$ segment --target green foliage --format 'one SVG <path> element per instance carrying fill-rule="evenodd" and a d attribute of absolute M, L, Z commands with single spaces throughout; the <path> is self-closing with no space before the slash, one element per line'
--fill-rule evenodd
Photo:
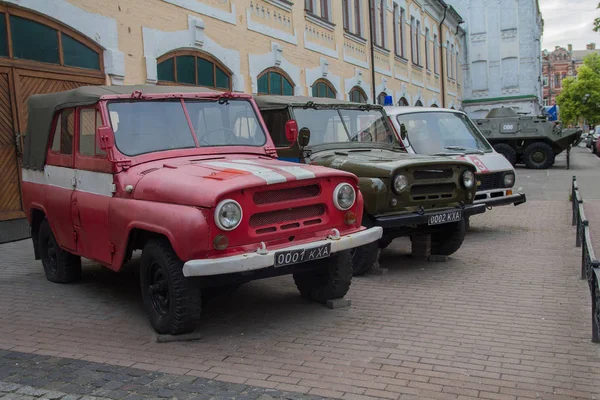
<path fill-rule="evenodd" d="M 557 98 L 557 103 L 560 109 L 560 119 L 565 123 L 576 123 L 579 118 L 584 118 L 592 123 L 600 120 L 600 54 L 592 53 L 584 58 L 584 64 L 579 70 L 576 78 L 570 77 L 563 80 L 563 89 L 561 93 Z"/>
<path fill-rule="evenodd" d="M 594 25 L 593 29 L 595 32 L 599 32 L 600 30 L 600 18 L 595 18 L 593 25 Z M 597 9 L 600 9 L 600 4 L 599 2 Z"/>

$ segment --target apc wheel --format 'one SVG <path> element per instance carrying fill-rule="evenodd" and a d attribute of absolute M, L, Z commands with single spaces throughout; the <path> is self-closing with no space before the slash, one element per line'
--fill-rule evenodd
<path fill-rule="evenodd" d="M 353 272 L 351 255 L 349 251 L 343 251 L 334 254 L 328 258 L 320 260 L 312 261 L 319 264 L 318 268 L 310 271 L 293 274 L 295 283 L 302 297 L 311 300 L 324 304 L 327 300 L 343 298 L 350 288 Z"/>
<path fill-rule="evenodd" d="M 369 271 L 374 267 L 377 267 L 379 259 L 380 249 L 379 243 L 377 241 L 352 249 L 350 252 L 352 256 L 353 276 L 359 276 L 363 275 Z"/>
<path fill-rule="evenodd" d="M 144 246 L 141 258 L 140 281 L 143 301 L 152 326 L 159 334 L 179 334 L 193 331 L 195 323 L 200 317 L 201 309 L 201 294 L 199 289 L 191 286 L 189 281 L 182 274 L 183 263 L 177 256 L 168 241 L 164 239 L 155 239 L 150 241 Z"/>
<path fill-rule="evenodd" d="M 444 229 L 431 235 L 431 254 L 438 255 L 448 256 L 456 252 L 461 247 L 465 237 L 467 224 L 465 218 L 463 220 L 450 224 Z"/>
<path fill-rule="evenodd" d="M 40 224 L 38 240 L 42 263 L 47 280 L 56 283 L 71 283 L 79 281 L 82 275 L 81 258 L 62 249 L 58 245 L 50 227 L 48 220 L 44 219 Z"/>
<path fill-rule="evenodd" d="M 551 147 L 547 144 L 542 142 L 536 142 L 527 146 L 524 151 L 523 154 L 524 161 L 527 167 L 533 169 L 545 169 L 549 168 L 553 165 L 555 156 L 553 151 Z"/>
<path fill-rule="evenodd" d="M 513 166 L 516 164 L 517 160 L 517 156 L 516 151 L 509 145 L 504 143 L 500 143 L 495 145 L 492 147 L 496 150 L 495 151 L 504 156 Z"/>

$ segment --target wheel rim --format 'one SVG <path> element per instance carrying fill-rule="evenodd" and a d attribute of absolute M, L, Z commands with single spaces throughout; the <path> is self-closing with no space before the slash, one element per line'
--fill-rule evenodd
<path fill-rule="evenodd" d="M 46 242 L 47 263 L 47 267 L 50 273 L 54 273 L 58 270 L 57 252 L 57 246 L 51 237 Z"/>
<path fill-rule="evenodd" d="M 545 153 L 540 151 L 537 151 L 533 153 L 531 157 L 533 161 L 537 163 L 541 163 L 545 161 L 546 157 Z"/>
<path fill-rule="evenodd" d="M 170 301 L 170 296 L 167 279 L 159 264 L 153 263 L 151 267 L 148 288 L 152 305 L 156 313 L 161 316 L 167 315 L 169 311 Z"/>

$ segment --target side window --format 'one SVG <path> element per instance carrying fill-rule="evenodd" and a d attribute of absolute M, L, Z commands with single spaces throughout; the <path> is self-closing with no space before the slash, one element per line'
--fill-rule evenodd
<path fill-rule="evenodd" d="M 73 148 L 74 126 L 74 113 L 72 109 L 60 111 L 57 120 L 51 150 L 55 152 L 59 152 L 61 154 L 68 155 L 72 154 Z"/>
<path fill-rule="evenodd" d="M 288 147 L 291 145 L 287 140 L 285 133 L 285 125 L 289 118 L 287 110 L 274 110 L 264 111 L 261 113 L 267 128 L 272 139 L 276 147 Z"/>
<path fill-rule="evenodd" d="M 80 123 L 79 154 L 83 156 L 104 156 L 105 152 L 101 149 L 96 147 L 96 142 L 95 137 L 98 126 L 101 125 L 101 118 L 99 112 L 95 109 L 82 109 L 80 112 L 79 125 Z"/>

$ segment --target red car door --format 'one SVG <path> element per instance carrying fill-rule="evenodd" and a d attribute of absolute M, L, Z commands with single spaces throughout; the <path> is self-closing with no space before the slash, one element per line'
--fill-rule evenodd
<path fill-rule="evenodd" d="M 96 138 L 97 128 L 102 125 L 101 115 L 97 108 L 77 108 L 77 124 L 75 145 L 74 170 L 76 184 L 72 200 L 74 230 L 78 233 L 78 252 L 85 257 L 99 262 L 103 264 L 110 264 L 112 255 L 109 239 L 109 230 L 108 215 L 109 205 L 113 192 L 113 184 L 112 165 L 108 160 L 105 152 L 99 148 Z"/>

